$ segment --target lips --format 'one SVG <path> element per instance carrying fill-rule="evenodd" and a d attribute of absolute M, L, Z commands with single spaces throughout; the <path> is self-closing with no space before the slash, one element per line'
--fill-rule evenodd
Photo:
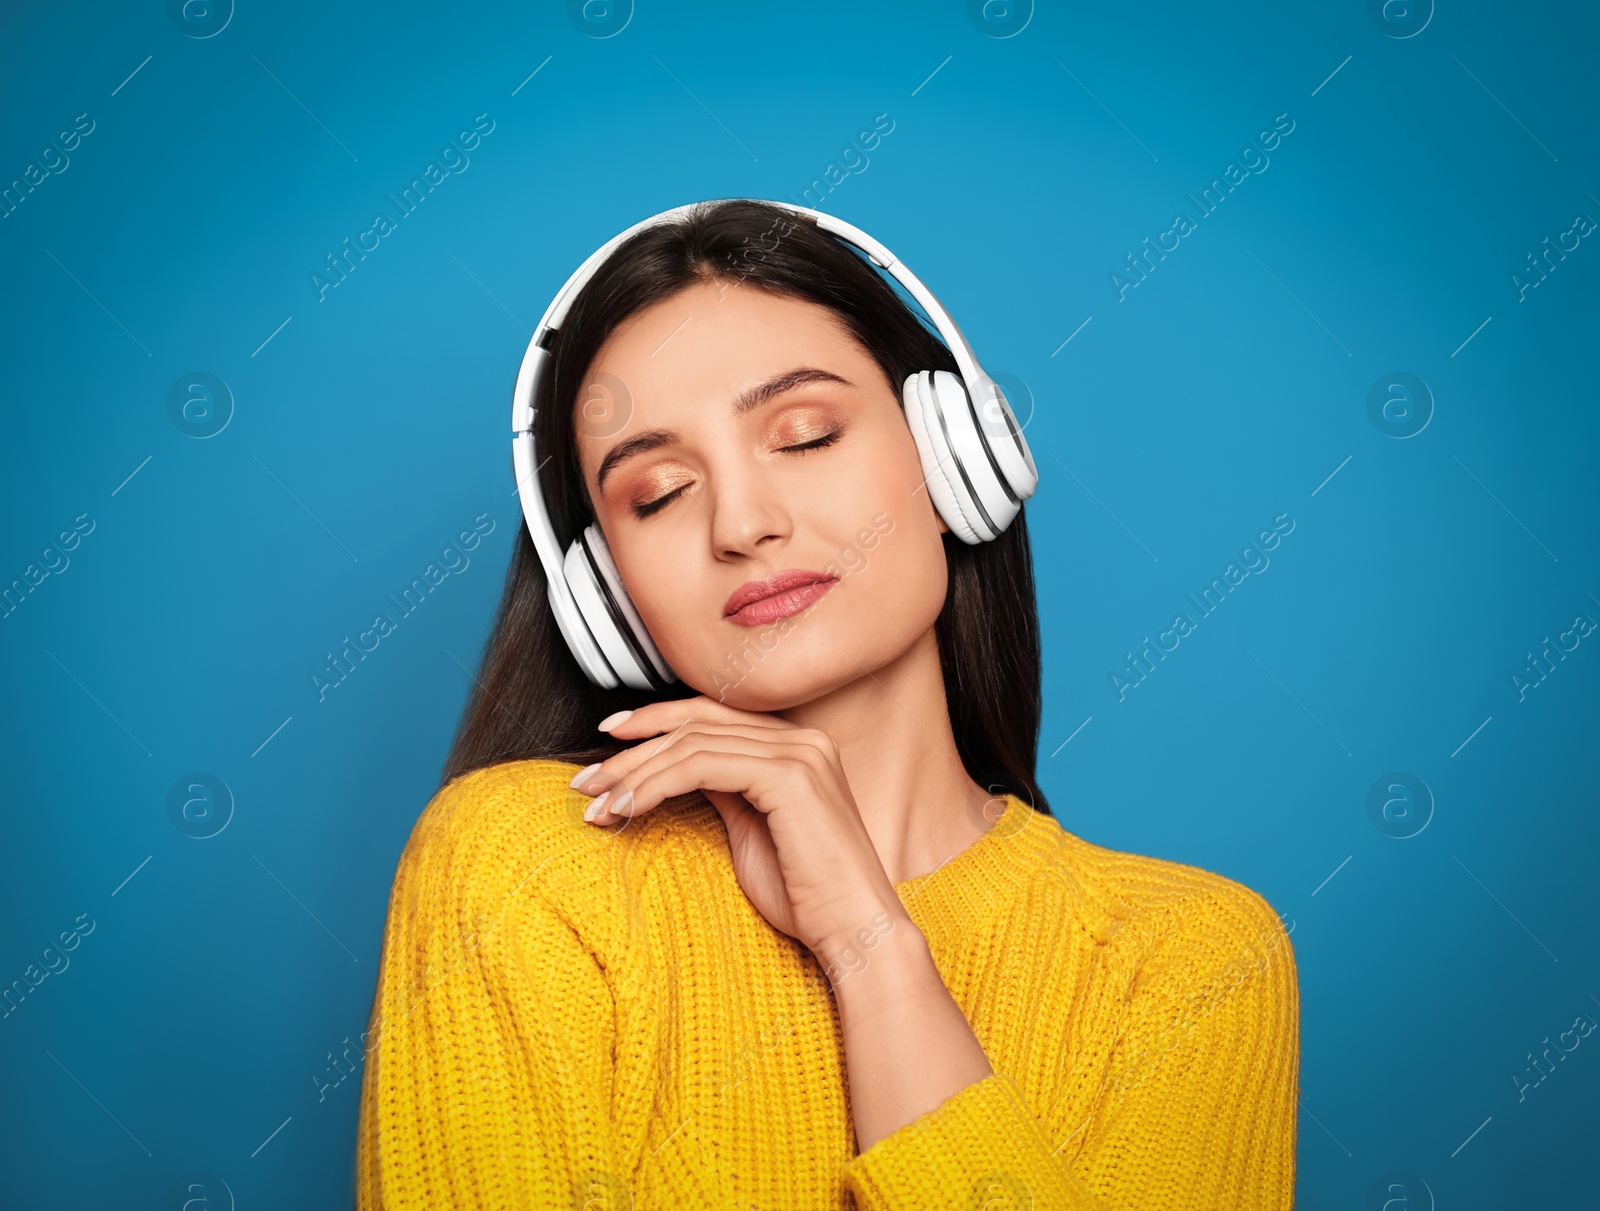
<path fill-rule="evenodd" d="M 837 584 L 837 578 L 826 574 L 798 569 L 780 571 L 766 580 L 749 582 L 737 589 L 725 603 L 724 616 L 736 624 L 749 626 L 764 625 L 802 611 Z"/>

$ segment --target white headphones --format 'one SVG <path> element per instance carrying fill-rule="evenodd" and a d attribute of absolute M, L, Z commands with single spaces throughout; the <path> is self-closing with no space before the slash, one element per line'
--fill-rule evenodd
<path fill-rule="evenodd" d="M 931 501 L 952 532 L 970 545 L 995 539 L 1012 521 L 1038 485 L 1038 470 L 1001 388 L 980 367 L 959 328 L 927 288 L 882 245 L 855 226 L 826 213 L 788 203 L 762 200 L 765 204 L 812 218 L 818 227 L 858 247 L 906 288 L 931 318 L 957 361 L 960 377 L 947 371 L 912 372 L 903 385 L 904 410 L 918 449 Z M 618 244 L 644 228 L 676 220 L 701 203 L 672 208 L 627 228 L 590 255 L 569 278 L 546 310 L 523 357 L 513 393 L 513 461 L 524 517 L 548 581 L 548 599 L 561 633 L 589 679 L 604 687 L 663 688 L 677 679 L 661 656 L 627 594 L 598 525 L 590 524 L 562 559 L 538 481 L 533 426 L 538 388 L 550 357 L 549 346 L 577 293 Z"/>

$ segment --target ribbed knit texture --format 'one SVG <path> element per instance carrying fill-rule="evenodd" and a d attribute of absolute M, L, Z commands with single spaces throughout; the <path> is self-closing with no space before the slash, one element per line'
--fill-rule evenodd
<path fill-rule="evenodd" d="M 894 885 L 995 1070 L 857 1156 L 840 1026 L 827 978 L 807 948 L 768 925 L 737 885 L 720 815 L 700 793 L 669 800 L 640 818 L 602 830 L 580 819 L 591 799 L 567 788 L 576 765 L 533 759 L 473 771 L 440 790 L 418 820 L 394 876 L 363 1079 L 358 1142 L 357 1211 L 463 1208 L 930 1211 L 1014 1208 L 1038 1211 L 1279 1211 L 1293 1206 L 1299 1027 L 1295 963 L 1284 927 L 1260 895 L 1216 873 L 1089 844 L 1013 797 L 987 834 L 929 874 Z"/>

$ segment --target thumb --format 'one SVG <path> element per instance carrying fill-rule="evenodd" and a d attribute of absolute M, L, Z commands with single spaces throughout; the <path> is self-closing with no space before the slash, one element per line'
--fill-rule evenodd
<path fill-rule="evenodd" d="M 741 793 L 703 789 L 702 793 L 718 812 L 722 819 L 726 828 L 731 832 L 735 820 L 741 817 L 747 812 L 756 810 Z"/>

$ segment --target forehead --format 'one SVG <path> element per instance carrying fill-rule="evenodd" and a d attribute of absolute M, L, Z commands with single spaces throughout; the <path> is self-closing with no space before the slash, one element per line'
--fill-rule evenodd
<path fill-rule="evenodd" d="M 596 355 L 586 378 L 627 397 L 623 404 L 633 415 L 633 428 L 647 415 L 649 425 L 685 422 L 711 405 L 730 400 L 742 389 L 802 364 L 833 370 L 852 382 L 865 382 L 875 364 L 835 313 L 815 303 L 724 281 L 697 283 L 629 317 L 609 336 Z"/>

